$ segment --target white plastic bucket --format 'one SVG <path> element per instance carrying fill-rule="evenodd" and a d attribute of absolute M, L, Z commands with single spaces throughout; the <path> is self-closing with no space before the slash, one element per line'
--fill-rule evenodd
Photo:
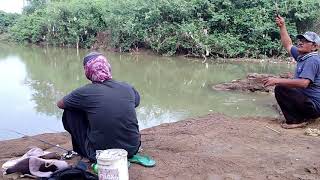
<path fill-rule="evenodd" d="M 128 168 L 127 157 L 127 151 L 123 149 L 109 149 L 105 150 L 97 150 L 96 155 L 97 162 L 98 166 L 98 174 L 99 180 L 129 180 Z"/>

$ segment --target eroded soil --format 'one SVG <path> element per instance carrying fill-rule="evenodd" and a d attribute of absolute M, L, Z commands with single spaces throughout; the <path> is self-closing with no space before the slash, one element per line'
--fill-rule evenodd
<path fill-rule="evenodd" d="M 166 124 L 151 128 L 142 131 L 142 141 L 143 149 L 142 154 L 147 154 L 154 158 L 157 162 L 156 167 L 150 168 L 143 167 L 136 164 L 132 164 L 129 170 L 130 179 L 148 180 L 153 179 L 211 179 L 215 180 L 226 179 L 234 180 L 243 179 L 277 179 L 281 180 L 308 179 L 320 179 L 320 137 L 313 137 L 304 135 L 304 129 L 295 129 L 287 130 L 280 127 L 277 119 L 265 118 L 233 118 L 219 114 L 210 114 L 203 117 L 188 119 L 176 123 Z M 36 146 L 51 151 L 61 152 L 61 151 L 29 138 L 21 138 L 14 140 L 2 141 L 0 145 L 0 162 L 1 166 L 8 159 L 23 155 L 32 146 Z M 70 139 L 66 133 L 58 134 L 43 134 L 36 137 L 67 148 L 71 147 Z M 18 176 L 14 174 L 0 177 L 3 179 L 16 179 Z M 313 128 L 320 128 L 317 122 L 307 126 Z M 76 162 L 79 158 L 74 158 L 70 163 Z"/>

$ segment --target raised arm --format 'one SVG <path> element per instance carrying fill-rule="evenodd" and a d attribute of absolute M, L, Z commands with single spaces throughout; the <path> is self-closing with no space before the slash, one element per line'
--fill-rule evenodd
<path fill-rule="evenodd" d="M 283 46 L 287 51 L 291 56 L 291 49 L 293 45 L 292 41 L 287 31 L 287 28 L 286 27 L 284 18 L 279 15 L 277 17 L 276 15 L 275 21 L 280 30 L 280 32 L 281 42 Z"/>

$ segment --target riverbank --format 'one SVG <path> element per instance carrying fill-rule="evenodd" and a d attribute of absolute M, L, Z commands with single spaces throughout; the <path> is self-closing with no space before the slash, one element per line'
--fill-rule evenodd
<path fill-rule="evenodd" d="M 296 129 L 288 130 L 280 128 L 279 124 L 276 119 L 266 118 L 233 118 L 220 114 L 209 114 L 209 115 L 197 118 L 188 119 L 174 123 L 166 124 L 143 130 L 142 135 L 143 153 L 152 156 L 157 162 L 156 167 L 150 168 L 145 168 L 133 163 L 129 170 L 130 179 L 222 179 L 291 179 L 320 179 L 320 159 L 319 155 L 320 151 L 319 146 L 320 138 L 308 136 L 304 135 L 304 129 Z M 52 151 L 58 150 L 49 146 L 29 138 L 21 138 L 13 140 L 2 141 L 0 147 L 0 165 L 10 158 L 23 155 L 30 146 L 35 146 Z M 71 148 L 71 143 L 69 138 L 66 133 L 61 133 L 57 134 L 43 134 L 36 137 L 67 148 Z M 12 175 L 0 177 L 2 179 L 12 179 L 17 176 Z M 319 123 L 315 123 L 308 126 L 312 128 L 320 128 Z"/>

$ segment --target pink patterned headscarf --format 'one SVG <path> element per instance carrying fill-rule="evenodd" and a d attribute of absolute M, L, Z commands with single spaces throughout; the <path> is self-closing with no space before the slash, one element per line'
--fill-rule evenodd
<path fill-rule="evenodd" d="M 111 66 L 106 57 L 101 54 L 95 54 L 91 55 L 89 54 L 85 59 L 84 64 L 84 68 L 86 77 L 93 82 L 100 82 L 100 83 L 110 79 L 112 79 L 111 68 Z M 88 59 L 89 57 L 89 61 Z"/>

